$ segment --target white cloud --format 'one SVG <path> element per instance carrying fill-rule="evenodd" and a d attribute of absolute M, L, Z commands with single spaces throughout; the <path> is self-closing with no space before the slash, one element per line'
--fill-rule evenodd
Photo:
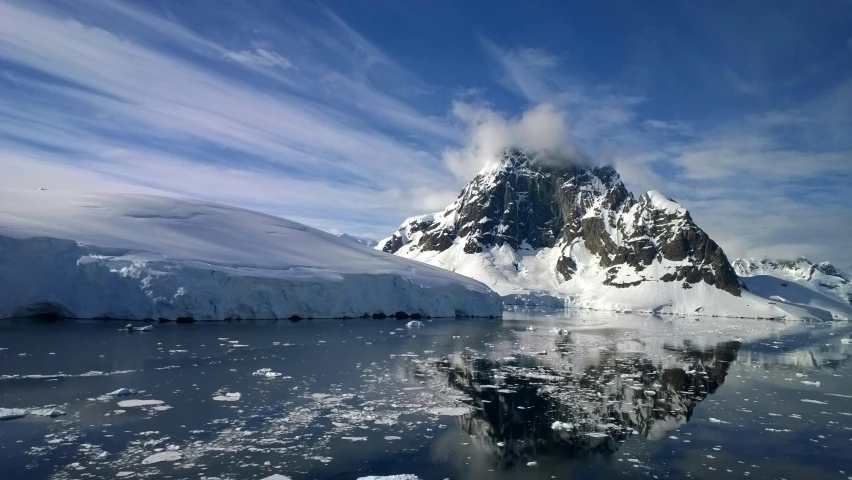
<path fill-rule="evenodd" d="M 473 105 L 461 102 L 454 102 L 453 115 L 467 126 L 467 140 L 465 146 L 446 150 L 443 155 L 444 162 L 452 172 L 465 181 L 469 180 L 484 167 L 498 161 L 504 150 L 509 147 L 515 147 L 558 154 L 564 158 L 579 158 L 579 153 L 572 143 L 565 115 L 550 104 L 541 104 L 526 111 L 518 118 L 507 118 L 501 114 L 487 107 Z"/>
<path fill-rule="evenodd" d="M 278 67 L 284 69 L 296 69 L 296 67 L 287 59 L 274 52 L 261 48 L 256 48 L 253 50 L 244 50 L 237 52 L 228 52 L 224 54 L 225 57 L 236 62 L 251 66 L 272 67 Z"/>
<path fill-rule="evenodd" d="M 667 121 L 655 119 L 649 119 L 642 122 L 642 125 L 650 129 L 679 134 L 687 134 L 691 133 L 691 127 L 683 121 Z"/>
<path fill-rule="evenodd" d="M 501 73 L 500 80 L 503 84 L 515 90 L 531 103 L 536 103 L 552 101 L 559 90 L 556 85 L 560 82 L 551 71 L 560 64 L 558 57 L 542 49 L 530 48 L 520 48 L 505 50 L 487 38 L 480 36 L 478 38 L 483 48 L 488 55 L 497 65 Z"/>
<path fill-rule="evenodd" d="M 341 74 L 338 91 L 340 100 L 330 104 L 314 99 L 325 95 L 315 75 L 327 76 L 335 70 L 318 55 L 311 70 L 294 85 L 274 76 L 261 77 L 262 85 L 274 84 L 274 88 L 257 87 L 204 60 L 226 56 L 230 51 L 162 19 L 152 20 L 147 13 L 122 7 L 127 12 L 115 12 L 110 4 L 86 17 L 103 19 L 98 25 L 83 23 L 67 12 L 58 12 L 41 4 L 0 2 L 0 57 L 62 81 L 44 81 L 30 76 L 12 84 L 0 106 L 0 133 L 22 141 L 13 151 L 5 147 L 2 162 L 8 166 L 0 186 L 12 188 L 24 180 L 28 185 L 40 177 L 67 187 L 152 189 L 300 216 L 318 225 L 342 218 L 360 218 L 362 223 L 394 226 L 407 215 L 434 208 L 434 198 L 409 195 L 413 191 L 444 192 L 456 183 L 435 156 L 419 144 L 386 133 L 374 123 L 394 125 L 421 138 L 449 138 L 457 133 L 447 122 L 421 114 L 407 104 L 380 91 L 366 80 L 353 80 Z M 280 69 L 289 60 L 270 49 L 255 47 L 250 50 L 231 51 L 228 57 L 257 70 Z M 374 66 L 391 61 L 361 38 L 361 46 Z M 153 34 L 170 48 L 153 48 L 140 39 Z M 136 33 L 133 38 L 109 30 L 119 24 Z M 371 110 L 372 123 L 355 112 L 362 106 Z M 20 158 L 32 158 L 30 171 Z M 344 38 L 353 38 L 351 29 L 344 29 Z M 62 178 L 76 178 L 80 181 L 62 183 Z M 338 18 L 332 24 L 343 28 Z"/>

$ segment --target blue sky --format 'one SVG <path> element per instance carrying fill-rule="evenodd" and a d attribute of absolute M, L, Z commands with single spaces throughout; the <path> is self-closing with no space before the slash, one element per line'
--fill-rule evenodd
<path fill-rule="evenodd" d="M 803 256 L 852 265 L 852 4 L 849 0 L 740 2 L 454 2 L 339 1 L 326 3 L 265 1 L 6 1 L 0 3 L 0 187 L 138 191 L 195 197 L 263 210 L 328 230 L 375 236 L 387 236 L 406 216 L 443 209 L 470 178 L 506 144 L 576 149 L 600 163 L 614 164 L 634 194 L 657 188 L 684 204 L 731 256 Z"/>

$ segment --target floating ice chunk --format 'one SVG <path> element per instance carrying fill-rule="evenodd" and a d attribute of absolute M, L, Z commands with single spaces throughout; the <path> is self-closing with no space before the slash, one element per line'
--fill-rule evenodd
<path fill-rule="evenodd" d="M 806 381 L 801 381 L 802 384 L 818 387 L 822 386 L 821 385 L 821 382 L 817 381 L 808 381 L 804 380 Z"/>
<path fill-rule="evenodd" d="M 444 416 L 461 416 L 470 412 L 469 408 L 465 407 L 446 407 L 444 408 L 438 408 L 430 410 L 433 415 Z"/>
<path fill-rule="evenodd" d="M 842 344 L 852 344 L 852 338 L 842 338 L 841 341 Z"/>
<path fill-rule="evenodd" d="M 360 477 L 356 480 L 422 480 L 415 475 L 411 474 L 402 474 L 400 475 L 378 476 L 372 476 Z"/>
<path fill-rule="evenodd" d="M 0 421 L 6 420 L 10 420 L 25 417 L 28 413 L 25 409 L 13 408 L 0 408 Z"/>
<path fill-rule="evenodd" d="M 724 424 L 729 424 L 730 422 L 710 417 L 709 420 L 711 423 Z"/>
<path fill-rule="evenodd" d="M 824 405 L 829 404 L 826 402 L 810 399 L 801 399 L 801 401 L 807 403 L 811 403 L 815 404 Z"/>
<path fill-rule="evenodd" d="M 341 437 L 341 439 L 350 441 L 354 442 L 361 441 L 367 441 L 367 437 L 354 437 L 348 436 L 346 437 Z"/>
<path fill-rule="evenodd" d="M 566 330 L 562 328 L 554 328 L 550 330 L 550 333 L 558 335 L 566 335 L 570 333 Z"/>
<path fill-rule="evenodd" d="M 253 375 L 258 376 L 262 376 L 268 378 L 275 378 L 280 377 L 283 375 L 280 373 L 272 371 L 270 368 L 261 368 L 253 373 Z"/>
<path fill-rule="evenodd" d="M 415 320 L 408 322 L 406 325 L 407 328 L 422 328 L 424 327 L 424 323 L 420 321 L 416 320 Z"/>
<path fill-rule="evenodd" d="M 48 417 L 54 418 L 59 416 L 66 415 L 65 411 L 60 410 L 54 407 L 46 407 L 48 408 L 34 409 L 30 410 L 29 415 Z"/>
<path fill-rule="evenodd" d="M 129 471 L 121 471 L 116 474 L 116 478 L 126 478 L 135 475 L 135 472 Z"/>
<path fill-rule="evenodd" d="M 148 456 L 147 458 L 143 459 L 141 463 L 144 465 L 152 464 L 162 462 L 173 462 L 179 460 L 183 458 L 182 454 L 176 451 L 164 451 Z"/>
<path fill-rule="evenodd" d="M 266 477 L 260 480 L 291 480 L 291 478 L 280 474 L 273 474 L 273 475 Z"/>
<path fill-rule="evenodd" d="M 848 395 L 833 393 L 825 393 L 825 395 L 843 398 L 852 398 L 852 395 Z"/>
<path fill-rule="evenodd" d="M 139 331 L 141 332 L 145 332 L 153 330 L 153 326 L 149 325 L 147 325 L 143 327 L 136 327 L 131 324 L 127 324 L 124 329 L 125 330 L 129 332 Z"/>
<path fill-rule="evenodd" d="M 397 436 L 385 436 L 384 439 L 390 441 L 402 440 L 401 439 L 401 437 Z"/>
<path fill-rule="evenodd" d="M 120 389 L 114 391 L 104 395 L 106 396 L 110 396 L 114 397 L 119 396 L 129 396 L 134 395 L 138 393 L 138 391 L 134 389 L 124 388 L 118 388 Z"/>
<path fill-rule="evenodd" d="M 231 392 L 229 393 L 225 393 L 222 395 L 217 395 L 213 397 L 213 400 L 218 401 L 225 401 L 230 402 L 239 401 L 241 398 L 241 393 L 237 392 Z"/>
<path fill-rule="evenodd" d="M 526 464 L 529 467 L 534 467 L 538 466 L 538 463 L 535 461 L 531 461 Z"/>
<path fill-rule="evenodd" d="M 145 400 L 140 399 L 136 400 L 126 400 L 118 402 L 118 406 L 123 408 L 134 407 L 142 407 L 155 406 L 164 404 L 164 401 L 158 400 Z"/>
<path fill-rule="evenodd" d="M 536 331 L 536 328 L 533 326 L 528 326 L 526 330 L 529 331 Z"/>
<path fill-rule="evenodd" d="M 574 428 L 573 424 L 564 422 L 556 421 L 551 425 L 552 430 L 557 431 L 570 431 Z"/>

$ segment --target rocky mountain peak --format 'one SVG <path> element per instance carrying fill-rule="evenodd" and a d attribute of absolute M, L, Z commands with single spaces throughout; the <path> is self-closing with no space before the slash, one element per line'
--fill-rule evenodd
<path fill-rule="evenodd" d="M 607 270 L 605 284 L 620 287 L 629 287 L 648 281 L 681 282 L 684 289 L 702 281 L 739 296 L 741 286 L 735 273 L 721 249 L 692 220 L 686 209 L 660 192 L 651 191 L 636 199 L 625 187 L 617 171 L 612 166 L 592 166 L 546 154 L 537 154 L 511 147 L 505 151 L 500 162 L 485 168 L 463 188 L 457 200 L 442 212 L 408 219 L 393 236 L 381 242 L 377 248 L 410 256 L 422 252 L 442 252 L 457 246 L 465 255 L 483 254 L 506 245 L 516 252 L 558 249 L 561 253 L 552 268 L 562 281 L 571 280 L 591 255 L 597 265 Z M 650 272 L 649 267 L 655 264 L 662 266 Z"/>

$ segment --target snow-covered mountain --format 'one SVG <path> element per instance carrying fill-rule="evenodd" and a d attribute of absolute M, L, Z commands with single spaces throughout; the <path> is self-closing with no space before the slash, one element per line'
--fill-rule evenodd
<path fill-rule="evenodd" d="M 337 235 L 340 238 L 372 248 L 376 246 L 379 242 L 375 239 L 366 237 L 350 235 L 345 233 L 342 233 Z"/>
<path fill-rule="evenodd" d="M 483 284 L 460 275 L 356 245 L 350 241 L 277 217 L 223 205 L 146 195 L 94 194 L 47 191 L 0 191 L 0 318 L 38 314 L 81 318 L 174 319 L 185 317 L 200 320 L 244 318 L 336 317 L 402 313 L 435 316 L 500 316 L 503 310 L 499 296 Z"/>
<path fill-rule="evenodd" d="M 852 277 L 827 262 L 815 264 L 802 257 L 796 260 L 770 260 L 738 259 L 732 263 L 734 268 L 749 290 L 759 295 L 781 299 L 788 302 L 812 306 L 830 311 L 838 319 L 852 319 Z"/>
<path fill-rule="evenodd" d="M 551 159 L 516 149 L 507 149 L 500 163 L 485 168 L 463 189 L 457 200 L 441 212 L 407 219 L 392 236 L 379 242 L 377 249 L 445 268 L 482 281 L 504 296 L 506 303 L 561 305 L 612 310 L 650 311 L 664 313 L 757 317 L 831 318 L 827 311 L 760 298 L 746 291 L 721 248 L 695 224 L 687 210 L 661 193 L 653 190 L 636 199 L 626 188 L 613 167 L 594 167 L 572 164 L 559 165 Z"/>

